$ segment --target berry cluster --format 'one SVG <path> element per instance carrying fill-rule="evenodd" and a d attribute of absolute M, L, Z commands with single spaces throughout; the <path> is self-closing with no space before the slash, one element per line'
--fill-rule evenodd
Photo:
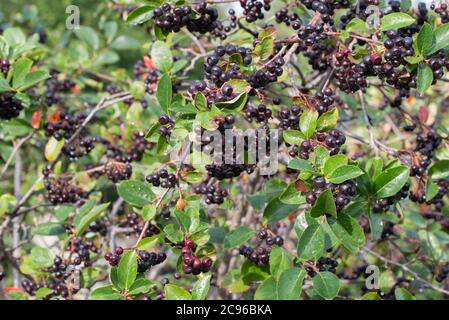
<path fill-rule="evenodd" d="M 107 235 L 108 230 L 109 220 L 105 217 L 101 217 L 97 219 L 94 222 L 89 225 L 89 231 L 100 234 L 103 237 Z"/>
<path fill-rule="evenodd" d="M 105 165 L 103 169 L 107 176 L 109 180 L 110 180 L 115 183 L 120 182 L 118 181 L 126 180 L 130 179 L 130 178 L 132 174 L 132 167 L 130 163 L 125 163 L 112 161 L 108 161 Z"/>
<path fill-rule="evenodd" d="M 448 277 L 449 273 L 449 263 L 446 263 L 440 270 L 436 277 L 436 281 L 440 282 L 440 283 L 444 281 Z"/>
<path fill-rule="evenodd" d="M 61 113 L 57 112 L 51 116 L 51 119 L 44 124 L 45 136 L 49 137 L 53 136 L 55 139 L 60 140 L 63 138 L 66 139 L 70 139 L 74 133 L 78 130 L 86 118 L 86 114 L 82 113 L 76 116 L 76 117 L 64 112 Z"/>
<path fill-rule="evenodd" d="M 166 253 L 162 252 L 157 253 L 153 252 L 141 251 L 139 249 L 138 256 L 138 272 L 143 273 L 153 266 L 163 263 L 166 259 L 167 257 Z"/>
<path fill-rule="evenodd" d="M 11 66 L 10 61 L 6 59 L 0 59 L 0 71 L 6 78 L 7 73 L 8 73 Z"/>
<path fill-rule="evenodd" d="M 13 95 L 13 94 L 9 92 L 5 92 L 0 94 L 0 119 L 9 120 L 18 117 L 20 113 L 23 108 L 22 102 Z"/>
<path fill-rule="evenodd" d="M 91 266 L 92 264 L 90 253 L 97 254 L 99 250 L 92 241 L 86 241 L 80 238 L 73 237 L 69 243 L 66 249 L 73 253 L 71 263 L 74 265 L 79 265 L 84 262 L 84 266 Z"/>
<path fill-rule="evenodd" d="M 72 80 L 70 76 L 62 76 L 59 71 L 53 69 L 49 71 L 50 77 L 45 83 L 46 85 L 46 89 L 44 93 L 45 99 L 45 103 L 49 106 L 60 103 L 61 99 L 58 93 L 70 92 L 77 84 Z"/>
<path fill-rule="evenodd" d="M 244 256 L 252 262 L 260 266 L 267 265 L 269 262 L 270 255 L 273 245 L 283 246 L 284 242 L 283 238 L 279 236 L 272 235 L 265 229 L 260 229 L 257 233 L 257 239 L 260 241 L 257 247 L 254 249 L 246 245 L 240 246 L 239 250 L 239 254 Z M 262 246 L 264 240 L 266 246 Z"/>
<path fill-rule="evenodd" d="M 251 23 L 254 22 L 259 19 L 264 19 L 264 14 L 262 10 L 269 11 L 271 8 L 271 0 L 265 0 L 261 1 L 255 0 L 240 0 L 240 4 L 243 9 L 243 14 L 245 17 L 246 21 Z"/>
<path fill-rule="evenodd" d="M 308 99 L 307 101 L 309 106 L 313 106 L 315 109 L 320 115 L 330 110 L 333 105 L 335 101 L 335 99 L 333 95 L 333 90 L 330 88 L 325 88 L 324 90 L 317 93 L 313 96 L 309 98 Z"/>
<path fill-rule="evenodd" d="M 144 224 L 144 223 L 143 219 L 136 213 L 134 212 L 130 212 L 126 214 L 126 219 L 121 222 L 120 225 L 122 227 L 129 227 L 134 229 L 134 230 L 138 237 L 143 230 Z M 148 227 L 144 236 L 147 237 L 160 233 L 160 229 L 156 226 L 150 223 Z"/>
<path fill-rule="evenodd" d="M 299 106 L 295 105 L 293 105 L 290 110 L 288 107 L 282 107 L 278 115 L 278 118 L 280 122 L 280 128 L 286 130 L 290 129 L 294 130 L 298 130 L 299 126 L 299 119 L 302 112 L 302 110 Z"/>
<path fill-rule="evenodd" d="M 388 30 L 386 33 L 387 39 L 383 42 L 386 49 L 384 53 L 384 58 L 386 62 L 390 63 L 393 67 L 397 67 L 401 65 L 407 63 L 405 57 L 414 55 L 413 44 L 413 39 L 408 36 L 404 36 L 400 34 L 395 30 Z M 381 56 L 376 55 L 374 59 L 372 58 L 369 60 L 375 65 L 381 64 L 375 62 L 381 62 Z"/>
<path fill-rule="evenodd" d="M 114 252 L 107 252 L 104 257 L 107 262 L 108 260 L 109 265 L 113 267 L 117 266 L 120 260 L 120 258 L 124 251 L 122 247 L 117 247 Z"/>
<path fill-rule="evenodd" d="M 221 180 L 229 178 L 239 177 L 241 173 L 246 172 L 249 174 L 253 173 L 255 167 L 254 165 L 238 164 L 223 164 L 219 165 L 215 164 L 210 164 L 205 166 L 205 167 L 208 172 L 209 176 Z"/>
<path fill-rule="evenodd" d="M 322 71 L 326 71 L 331 64 L 331 56 L 334 50 L 333 46 L 328 43 L 328 37 L 325 33 L 325 28 L 323 24 L 319 23 L 314 25 L 310 24 L 305 25 L 300 28 L 297 33 L 300 40 L 298 50 L 304 54 L 304 56 L 308 58 L 310 66 L 315 70 Z"/>
<path fill-rule="evenodd" d="M 433 156 L 434 151 L 438 148 L 442 141 L 442 137 L 436 132 L 433 129 L 426 134 L 426 136 L 418 135 L 416 139 L 416 146 L 415 151 L 420 153 L 425 156 L 429 157 L 429 158 Z"/>
<path fill-rule="evenodd" d="M 276 80 L 283 72 L 284 59 L 281 57 L 276 58 L 275 61 L 271 61 L 254 72 L 250 72 L 243 74 L 237 62 L 240 61 L 245 67 L 252 63 L 251 49 L 243 47 L 237 47 L 231 43 L 226 46 L 218 46 L 215 50 L 206 60 L 204 65 L 205 77 L 214 83 L 217 87 L 221 87 L 225 82 L 234 79 L 242 79 L 246 81 L 254 88 L 261 88 Z M 226 60 L 226 55 L 229 58 Z"/>
<path fill-rule="evenodd" d="M 365 73 L 365 68 L 355 64 L 349 60 L 350 49 L 345 49 L 340 51 L 335 54 L 335 60 L 334 64 L 335 68 L 335 82 L 338 87 L 343 91 L 347 93 L 355 92 L 362 89 L 362 90 L 367 87 L 367 83 Z"/>
<path fill-rule="evenodd" d="M 449 8 L 447 3 L 441 2 L 438 7 L 435 7 L 435 5 L 432 6 L 434 6 L 433 10 L 439 15 L 443 24 L 449 22 Z"/>
<path fill-rule="evenodd" d="M 393 196 L 385 198 L 377 199 L 373 206 L 373 212 L 377 213 L 382 212 L 388 211 L 389 207 L 395 203 L 396 202 L 407 197 L 408 197 L 410 187 L 410 183 L 406 183 L 400 191 Z"/>
<path fill-rule="evenodd" d="M 319 133 L 316 135 L 318 143 L 319 142 L 324 143 L 325 147 L 329 149 L 330 151 L 330 155 L 334 155 L 340 152 L 340 147 L 346 142 L 346 138 L 344 134 L 340 131 L 336 129 L 331 129 L 328 134 L 324 133 Z"/>
<path fill-rule="evenodd" d="M 419 164 L 413 164 L 410 168 L 410 176 L 423 176 L 425 173 L 427 169 L 430 164 L 430 162 L 428 159 L 424 159 L 419 162 Z"/>
<path fill-rule="evenodd" d="M 306 200 L 308 204 L 313 205 L 317 199 L 319 195 L 327 189 L 329 189 L 332 191 L 337 211 L 342 210 L 350 202 L 350 198 L 356 195 L 357 191 L 356 189 L 356 185 L 354 180 L 348 180 L 341 184 L 326 183 L 325 178 L 320 176 L 319 176 L 312 179 L 313 190 L 306 194 Z"/>
<path fill-rule="evenodd" d="M 197 275 L 201 273 L 201 272 L 206 273 L 211 269 L 213 262 L 211 258 L 206 256 L 201 259 L 194 255 L 195 249 L 196 251 L 196 246 L 194 242 L 190 239 L 186 239 L 183 246 L 181 250 L 182 262 L 182 269 L 185 274 L 191 274 Z"/>
<path fill-rule="evenodd" d="M 169 188 L 173 188 L 176 184 L 177 183 L 177 179 L 176 174 L 169 174 L 167 170 L 166 169 L 162 169 L 157 172 L 150 174 L 146 176 L 146 181 L 156 187 Z"/>
<path fill-rule="evenodd" d="M 159 117 L 159 121 L 160 125 L 159 132 L 162 137 L 166 138 L 171 135 L 171 131 L 175 124 L 174 120 L 172 119 L 167 115 L 164 114 Z"/>
<path fill-rule="evenodd" d="M 154 9 L 153 13 L 155 24 L 158 27 L 164 30 L 176 32 L 180 31 L 182 27 L 187 27 L 188 30 L 192 32 L 197 32 L 202 34 L 209 33 L 224 40 L 227 35 L 222 31 L 230 31 L 230 27 L 224 27 L 222 23 L 218 19 L 218 11 L 209 5 L 203 0 L 201 0 L 192 7 L 186 5 L 182 6 L 173 6 L 168 3 L 165 3 L 161 6 Z"/>
<path fill-rule="evenodd" d="M 316 265 L 320 272 L 321 271 L 326 271 L 334 273 L 336 272 L 336 269 L 338 265 L 338 261 L 335 259 L 327 257 L 320 257 L 318 260 Z"/>
<path fill-rule="evenodd" d="M 218 186 L 208 185 L 204 183 L 202 183 L 195 186 L 194 187 L 194 193 L 204 195 L 204 200 L 206 204 L 221 204 L 224 202 L 224 198 L 228 196 L 228 191 L 224 189 L 222 189 Z"/>
<path fill-rule="evenodd" d="M 261 103 L 257 107 L 252 104 L 248 103 L 244 111 L 245 111 L 245 117 L 247 121 L 252 122 L 253 120 L 258 123 L 264 122 L 264 123 L 268 122 L 268 120 L 272 118 L 272 110 L 268 108 L 265 104 Z"/>
<path fill-rule="evenodd" d="M 117 162 L 128 163 L 135 161 L 140 161 L 146 151 L 150 150 L 154 147 L 153 143 L 146 141 L 145 137 L 145 133 L 142 131 L 134 131 L 132 137 L 132 144 L 129 148 L 125 148 L 122 146 L 111 143 L 109 140 L 102 138 L 96 139 L 105 145 L 107 149 L 107 153 L 106 154 L 107 158 L 112 159 Z"/>
<path fill-rule="evenodd" d="M 305 7 L 316 12 L 320 13 L 323 21 L 330 24 L 333 24 L 333 20 L 332 17 L 334 14 L 335 9 L 348 8 L 351 4 L 351 0 L 301 0 Z"/>
<path fill-rule="evenodd" d="M 71 183 L 71 178 L 67 176 L 61 176 L 55 179 L 50 178 L 50 170 L 46 168 L 43 171 L 44 180 L 44 184 L 47 190 L 47 194 L 46 196 L 52 204 L 73 203 L 77 202 L 83 198 L 87 198 L 87 192 Z"/>
<path fill-rule="evenodd" d="M 298 30 L 301 26 L 301 21 L 299 17 L 296 13 L 291 13 L 290 15 L 287 7 L 283 7 L 275 13 L 275 17 L 277 24 L 284 23 L 288 26 L 292 25 L 291 26 L 294 30 Z"/>

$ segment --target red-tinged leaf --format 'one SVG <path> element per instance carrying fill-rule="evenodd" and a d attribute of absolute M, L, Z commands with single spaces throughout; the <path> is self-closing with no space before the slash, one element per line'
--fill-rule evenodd
<path fill-rule="evenodd" d="M 427 108 L 423 106 L 422 105 L 419 109 L 419 119 L 421 123 L 426 123 L 428 119 L 429 114 Z"/>
<path fill-rule="evenodd" d="M 288 220 L 291 222 L 293 222 L 295 219 L 297 215 L 296 212 L 291 213 L 288 217 Z"/>
<path fill-rule="evenodd" d="M 71 88 L 71 92 L 76 94 L 80 93 L 81 89 L 79 85 L 76 85 Z"/>
<path fill-rule="evenodd" d="M 301 180 L 298 180 L 295 185 L 296 190 L 304 192 L 308 192 L 309 191 L 306 185 L 305 186 Z"/>
<path fill-rule="evenodd" d="M 58 111 L 48 116 L 48 121 L 50 121 L 52 123 L 57 123 L 60 119 L 60 112 Z"/>
<path fill-rule="evenodd" d="M 25 292 L 19 288 L 15 287 L 6 287 L 8 288 L 4 288 L 4 291 L 5 293 L 18 292 L 25 294 Z"/>
<path fill-rule="evenodd" d="M 41 119 L 42 113 L 41 111 L 37 111 L 33 113 L 32 118 L 31 124 L 34 129 L 38 129 L 39 128 Z"/>
<path fill-rule="evenodd" d="M 144 62 L 145 66 L 149 69 L 154 69 L 154 67 L 155 67 L 152 59 L 148 56 L 144 56 Z"/>

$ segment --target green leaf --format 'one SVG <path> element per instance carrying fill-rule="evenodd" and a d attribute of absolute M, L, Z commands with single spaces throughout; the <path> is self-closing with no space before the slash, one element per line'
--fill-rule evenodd
<path fill-rule="evenodd" d="M 317 121 L 317 129 L 321 131 L 325 131 L 329 130 L 334 127 L 337 123 L 339 114 L 338 113 L 338 108 L 334 108 L 331 110 L 326 112 L 319 117 Z"/>
<path fill-rule="evenodd" d="M 119 264 L 117 268 L 117 276 L 121 287 L 125 289 L 129 289 L 135 281 L 137 274 L 137 255 L 135 250 L 130 250 L 125 252 L 121 258 Z"/>
<path fill-rule="evenodd" d="M 219 102 L 215 103 L 215 106 L 219 109 L 233 110 L 234 112 L 241 111 L 244 107 L 248 99 L 248 95 L 245 91 L 229 101 L 223 102 Z"/>
<path fill-rule="evenodd" d="M 136 247 L 141 250 L 149 250 L 155 246 L 158 242 L 159 238 L 155 235 L 156 236 L 147 237 L 140 240 Z"/>
<path fill-rule="evenodd" d="M 432 69 L 428 65 L 420 63 L 418 67 L 417 80 L 417 89 L 420 94 L 424 94 L 426 90 L 430 87 L 433 81 L 433 74 Z"/>
<path fill-rule="evenodd" d="M 365 236 L 363 230 L 356 220 L 350 216 L 344 213 L 340 213 L 337 218 L 338 219 L 330 218 L 327 220 L 333 232 L 338 239 L 346 249 L 352 252 L 358 252 L 361 247 L 365 244 Z"/>
<path fill-rule="evenodd" d="M 274 38 L 272 37 L 265 37 L 265 38 L 260 41 L 260 42 L 256 44 L 254 51 L 255 54 L 260 57 L 261 61 L 266 59 L 273 53 L 274 47 Z"/>
<path fill-rule="evenodd" d="M 155 7 L 155 5 L 146 5 L 139 7 L 132 11 L 128 16 L 126 22 L 129 24 L 134 25 L 138 25 L 150 20 L 151 19 L 153 14 L 153 10 Z"/>
<path fill-rule="evenodd" d="M 166 299 L 169 300 L 192 300 L 192 297 L 189 292 L 182 288 L 172 284 L 168 284 L 164 287 Z"/>
<path fill-rule="evenodd" d="M 120 50 L 136 50 L 140 49 L 141 45 L 139 41 L 132 37 L 124 35 L 118 37 L 113 41 L 111 45 L 111 49 Z"/>
<path fill-rule="evenodd" d="M 154 42 L 152 46 L 151 52 L 151 56 L 156 68 L 162 72 L 166 72 L 170 71 L 171 68 L 173 63 L 173 57 L 171 51 L 166 44 L 167 43 L 157 40 L 159 41 Z"/>
<path fill-rule="evenodd" d="M 276 222 L 283 219 L 296 210 L 298 206 L 296 205 L 290 205 L 286 204 L 279 200 L 279 198 L 275 198 L 269 202 L 264 211 L 263 216 L 266 221 L 268 224 Z"/>
<path fill-rule="evenodd" d="M 439 186 L 434 182 L 430 179 L 427 179 L 426 186 L 426 196 L 425 194 L 426 201 L 430 201 L 431 200 L 438 194 L 439 190 Z"/>
<path fill-rule="evenodd" d="M 53 293 L 53 290 L 50 289 L 45 287 L 41 287 L 36 291 L 34 295 L 36 299 L 41 299 L 46 297 Z"/>
<path fill-rule="evenodd" d="M 50 77 L 46 72 L 42 71 L 36 71 L 29 73 L 26 75 L 24 80 L 22 84 L 19 88 L 16 89 L 19 91 L 24 91 Z"/>
<path fill-rule="evenodd" d="M 129 289 L 129 294 L 132 295 L 144 294 L 149 292 L 152 288 L 154 285 L 154 284 L 151 280 L 144 278 L 140 278 L 136 280 Z"/>
<path fill-rule="evenodd" d="M 53 236 L 65 233 L 65 228 L 62 224 L 54 222 L 47 222 L 49 223 L 44 223 L 40 224 L 33 228 L 32 229 L 32 234 L 36 235 L 40 235 Z"/>
<path fill-rule="evenodd" d="M 80 26 L 79 28 L 75 29 L 75 33 L 77 37 L 81 40 L 85 42 L 89 45 L 95 50 L 99 50 L 99 37 L 97 31 L 90 27 L 86 26 Z"/>
<path fill-rule="evenodd" d="M 395 13 L 392 13 L 384 16 L 381 20 L 381 31 L 385 31 L 391 29 L 397 29 L 405 27 L 410 25 L 414 23 L 415 19 L 409 15 L 405 13 L 399 12 Z"/>
<path fill-rule="evenodd" d="M 325 191 L 320 194 L 314 205 L 311 210 L 311 216 L 316 218 L 322 215 L 328 214 L 333 216 L 335 217 L 337 216 L 337 212 L 332 192 L 330 189 L 326 189 Z"/>
<path fill-rule="evenodd" d="M 394 290 L 396 300 L 416 300 L 416 296 L 415 298 L 410 292 L 403 288 L 396 288 L 395 291 Z"/>
<path fill-rule="evenodd" d="M 142 207 L 150 202 L 154 199 L 154 195 L 151 189 L 148 184 L 140 181 L 134 180 L 128 180 L 120 183 L 117 188 L 118 193 L 126 202 L 130 204 L 138 207 Z"/>
<path fill-rule="evenodd" d="M 290 259 L 287 253 L 280 247 L 275 246 L 272 249 L 269 262 L 270 264 L 270 271 L 271 275 L 277 279 L 278 279 L 280 274 L 284 271 L 290 268 Z"/>
<path fill-rule="evenodd" d="M 204 276 L 197 281 L 196 281 L 192 289 L 192 299 L 195 300 L 205 300 L 209 291 L 211 275 L 207 274 L 208 275 L 202 275 Z"/>
<path fill-rule="evenodd" d="M 276 300 L 277 298 L 277 284 L 275 278 L 270 276 L 264 281 L 260 284 L 255 293 L 254 298 L 256 300 Z"/>
<path fill-rule="evenodd" d="M 0 93 L 7 91 L 9 91 L 11 88 L 8 81 L 2 76 L 4 75 L 0 75 Z"/>
<path fill-rule="evenodd" d="M 417 47 L 418 51 L 422 56 L 426 56 L 427 54 L 433 46 L 435 42 L 435 36 L 434 36 L 432 28 L 429 23 L 425 22 L 423 26 L 421 28 L 418 34 L 417 39 Z"/>
<path fill-rule="evenodd" d="M 92 291 L 90 295 L 90 298 L 94 300 L 117 300 L 121 299 L 121 294 L 115 290 L 113 286 L 111 285 L 107 285 L 109 286 L 105 286 L 97 288 Z"/>
<path fill-rule="evenodd" d="M 300 296 L 302 289 L 303 282 L 305 277 L 306 273 L 304 269 L 297 268 L 291 268 L 282 272 L 279 277 L 277 289 L 278 297 L 279 300 L 298 300 Z"/>
<path fill-rule="evenodd" d="M 241 226 L 226 235 L 224 241 L 224 245 L 225 249 L 233 248 L 238 246 L 247 241 L 252 237 L 254 236 L 255 232 L 254 230 L 248 227 L 242 226 Z"/>
<path fill-rule="evenodd" d="M 208 109 L 208 104 L 206 99 L 203 93 L 201 92 L 197 92 L 194 99 L 194 104 L 197 109 L 201 111 L 207 111 Z"/>
<path fill-rule="evenodd" d="M 434 163 L 429 169 L 428 173 L 432 178 L 433 179 L 437 180 L 442 179 L 449 177 L 449 160 L 439 160 Z"/>
<path fill-rule="evenodd" d="M 297 183 L 293 182 L 286 188 L 284 192 L 280 195 L 279 200 L 284 203 L 294 205 L 303 204 L 306 202 L 305 197 L 301 192 L 296 189 L 296 184 Z"/>
<path fill-rule="evenodd" d="M 348 159 L 345 155 L 341 154 L 337 154 L 330 157 L 325 161 L 323 169 L 323 172 L 326 177 L 330 175 L 333 171 L 342 166 L 347 165 L 349 160 Z"/>
<path fill-rule="evenodd" d="M 167 73 L 163 75 L 159 81 L 156 94 L 159 103 L 162 109 L 166 114 L 171 104 L 172 96 L 172 84 L 170 76 Z"/>
<path fill-rule="evenodd" d="M 325 177 L 332 183 L 339 184 L 340 184 L 348 180 L 353 179 L 364 174 L 364 172 L 358 167 L 354 165 L 345 165 L 339 167 L 333 171 L 332 172 L 332 173 Z"/>
<path fill-rule="evenodd" d="M 154 218 L 157 212 L 157 209 L 155 205 L 153 204 L 146 204 L 142 209 L 142 215 L 145 221 L 148 221 Z"/>
<path fill-rule="evenodd" d="M 304 136 L 300 131 L 296 130 L 287 130 L 283 131 L 283 138 L 288 144 L 295 145 L 299 145 L 304 138 Z"/>
<path fill-rule="evenodd" d="M 446 24 L 441 25 L 434 30 L 435 42 L 434 46 L 432 48 L 428 54 L 429 55 L 434 53 L 441 49 L 446 48 L 449 44 L 449 23 L 444 23 Z"/>
<path fill-rule="evenodd" d="M 45 158 L 50 162 L 54 161 L 59 155 L 64 145 L 64 139 L 58 140 L 56 139 L 52 136 L 46 144 L 44 154 L 45 154 Z"/>
<path fill-rule="evenodd" d="M 409 171 L 407 167 L 403 166 L 397 166 L 384 171 L 375 179 L 374 184 L 376 196 L 379 198 L 384 198 L 392 196 L 396 194 L 405 184 L 408 180 L 409 176 Z"/>
<path fill-rule="evenodd" d="M 307 226 L 307 227 L 302 233 L 298 241 L 297 252 L 298 258 L 302 260 L 308 260 L 318 258 L 323 254 L 325 247 L 325 234 L 323 229 L 321 225 L 317 223 L 312 224 Z"/>
<path fill-rule="evenodd" d="M 78 223 L 76 225 L 76 236 L 79 236 L 84 233 L 84 231 L 88 228 L 90 224 L 96 220 L 106 209 L 109 205 L 109 203 L 104 203 L 94 208 L 86 214 L 82 216 Z"/>
<path fill-rule="evenodd" d="M 299 125 L 300 128 L 306 139 L 312 136 L 317 126 L 318 113 L 316 110 L 309 108 L 304 111 L 301 115 Z"/>
<path fill-rule="evenodd" d="M 100 66 L 113 64 L 119 61 L 120 60 L 120 56 L 114 51 L 110 50 L 106 50 L 108 51 L 101 52 L 95 60 L 93 64 L 96 66 Z"/>
<path fill-rule="evenodd" d="M 55 254 L 50 250 L 48 248 L 38 247 L 37 246 L 32 248 L 30 255 L 30 259 L 33 265 L 37 268 L 42 268 L 40 269 L 47 268 L 51 266 L 52 266 L 55 258 Z"/>
<path fill-rule="evenodd" d="M 313 168 L 309 161 L 304 160 L 295 158 L 290 161 L 288 165 L 289 168 L 297 170 L 302 170 L 300 171 L 306 170 L 313 171 Z"/>
<path fill-rule="evenodd" d="M 380 296 L 375 292 L 369 292 L 367 293 L 360 298 L 360 300 L 381 300 Z"/>
<path fill-rule="evenodd" d="M 26 76 L 28 75 L 30 70 L 33 63 L 31 59 L 26 58 L 22 58 L 24 59 L 17 60 L 13 65 L 13 86 L 14 88 L 18 88 L 22 86 L 24 84 Z"/>
<path fill-rule="evenodd" d="M 323 272 L 318 272 L 313 279 L 313 287 L 317 294 L 326 299 L 333 299 L 337 296 L 340 289 L 340 281 L 338 277 L 334 274 L 330 272 L 325 271 Z"/>

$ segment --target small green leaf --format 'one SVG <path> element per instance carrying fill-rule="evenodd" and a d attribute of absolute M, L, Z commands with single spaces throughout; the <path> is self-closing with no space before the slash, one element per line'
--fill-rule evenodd
<path fill-rule="evenodd" d="M 91 299 L 96 300 L 117 300 L 121 299 L 121 294 L 117 291 L 116 291 L 112 285 L 107 285 L 109 286 L 100 287 L 93 290 L 90 295 Z"/>
<path fill-rule="evenodd" d="M 299 207 L 296 205 L 287 205 L 277 198 L 275 198 L 269 202 L 264 211 L 263 216 L 266 221 L 268 224 L 276 222 L 283 219 L 296 210 Z"/>
<path fill-rule="evenodd" d="M 441 25 L 434 30 L 435 42 L 434 46 L 432 48 L 428 54 L 429 55 L 449 46 L 449 23 L 446 23 Z"/>
<path fill-rule="evenodd" d="M 18 88 L 22 86 L 24 84 L 26 76 L 28 75 L 30 70 L 33 63 L 31 59 L 26 58 L 22 58 L 24 59 L 17 60 L 13 65 L 13 86 L 14 88 Z"/>
<path fill-rule="evenodd" d="M 254 298 L 256 300 L 276 300 L 277 298 L 277 284 L 275 278 L 270 276 L 260 284 L 255 293 Z"/>
<path fill-rule="evenodd" d="M 164 113 L 167 113 L 169 108 L 171 104 L 172 96 L 172 84 L 170 76 L 167 73 L 163 75 L 159 81 L 156 94 L 159 103 Z"/>
<path fill-rule="evenodd" d="M 365 236 L 363 230 L 356 220 L 350 216 L 344 213 L 340 213 L 336 219 L 332 218 L 328 218 L 328 222 L 331 228 L 331 229 L 338 239 L 346 249 L 352 252 L 358 252 L 361 247 L 365 244 Z"/>
<path fill-rule="evenodd" d="M 197 92 L 194 99 L 194 104 L 197 109 L 201 111 L 207 111 L 208 109 L 208 104 L 206 99 L 203 93 L 201 92 Z"/>
<path fill-rule="evenodd" d="M 46 144 L 44 154 L 45 154 L 45 158 L 50 162 L 54 161 L 59 155 L 64 145 L 64 139 L 58 140 L 56 139 L 52 136 Z"/>
<path fill-rule="evenodd" d="M 254 51 L 255 54 L 260 57 L 261 61 L 266 59 L 273 53 L 274 47 L 274 38 L 272 37 L 266 37 L 256 44 Z"/>
<path fill-rule="evenodd" d="M 156 236 L 147 237 L 140 240 L 136 247 L 141 250 L 149 250 L 153 248 L 158 242 L 159 238 L 155 235 Z"/>
<path fill-rule="evenodd" d="M 211 275 L 207 274 L 208 275 L 203 275 L 199 280 L 194 283 L 192 290 L 192 299 L 195 300 L 205 300 L 209 291 Z"/>
<path fill-rule="evenodd" d="M 418 34 L 417 39 L 417 48 L 420 55 L 424 56 L 428 55 L 427 54 L 433 46 L 435 42 L 435 36 L 434 36 L 432 28 L 429 23 L 425 22 L 423 26 L 421 28 Z"/>
<path fill-rule="evenodd" d="M 39 247 L 38 248 L 37 246 L 32 248 L 30 256 L 31 261 L 34 266 L 38 268 L 47 268 L 53 265 L 54 259 L 55 259 L 55 255 L 52 251 L 47 248 Z"/>
<path fill-rule="evenodd" d="M 434 163 L 429 169 L 428 173 L 432 178 L 433 179 L 437 180 L 442 179 L 449 177 L 449 160 L 439 160 Z"/>
<path fill-rule="evenodd" d="M 420 94 L 424 94 L 431 85 L 433 81 L 433 74 L 432 69 L 428 65 L 420 63 L 418 67 L 417 80 L 417 89 Z"/>
<path fill-rule="evenodd" d="M 142 207 L 150 202 L 154 199 L 154 195 L 151 189 L 148 184 L 140 181 L 134 180 L 128 180 L 120 183 L 117 188 L 118 193 L 124 200 L 130 204 L 138 207 Z"/>
<path fill-rule="evenodd" d="M 78 236 L 84 233 L 84 231 L 88 228 L 90 224 L 96 220 L 106 209 L 109 205 L 109 203 L 105 203 L 95 207 L 86 214 L 81 217 L 79 221 L 76 225 L 76 235 Z"/>
<path fill-rule="evenodd" d="M 145 221 L 148 221 L 154 218 L 157 212 L 157 209 L 155 205 L 153 204 L 146 204 L 142 209 L 142 215 Z"/>
<path fill-rule="evenodd" d="M 416 300 L 416 296 L 415 298 L 410 292 L 403 288 L 396 288 L 394 292 L 396 300 Z"/>
<path fill-rule="evenodd" d="M 136 280 L 129 289 L 129 294 L 132 295 L 144 294 L 149 292 L 152 288 L 154 285 L 154 284 L 151 280 L 144 278 L 140 278 Z"/>
<path fill-rule="evenodd" d="M 328 158 L 324 164 L 323 171 L 323 172 L 326 177 L 330 175 L 333 171 L 342 166 L 347 165 L 349 160 L 348 159 L 345 155 L 341 154 L 337 154 Z"/>
<path fill-rule="evenodd" d="M 65 233 L 65 228 L 62 224 L 54 222 L 47 222 L 49 223 L 44 223 L 40 224 L 33 228 L 32 229 L 32 234 L 39 235 L 53 236 Z"/>
<path fill-rule="evenodd" d="M 354 165 L 345 165 L 337 168 L 331 173 L 327 176 L 326 177 L 331 183 L 340 184 L 348 180 L 353 179 L 364 174 L 364 172 L 358 167 Z"/>
<path fill-rule="evenodd" d="M 278 279 L 280 274 L 284 271 L 290 268 L 290 263 L 291 263 L 289 255 L 280 247 L 275 247 L 274 246 L 270 255 L 270 271 L 271 275 L 277 279 Z"/>
<path fill-rule="evenodd" d="M 182 288 L 178 286 L 172 284 L 168 284 L 164 287 L 166 299 L 169 300 L 192 300 L 192 297 L 189 292 Z"/>
<path fill-rule="evenodd" d="M 99 37 L 97 32 L 93 28 L 86 26 L 82 26 L 74 30 L 77 37 L 81 40 L 85 42 L 89 45 L 95 50 L 99 50 Z"/>
<path fill-rule="evenodd" d="M 152 46 L 151 52 L 151 56 L 154 64 L 156 68 L 162 72 L 169 72 L 173 64 L 173 57 L 171 51 L 166 44 L 167 43 L 157 40 L 159 41 L 154 42 Z"/>
<path fill-rule="evenodd" d="M 382 17 L 381 22 L 381 31 L 385 31 L 391 29 L 397 29 L 405 27 L 410 25 L 414 23 L 415 19 L 409 15 L 405 13 L 399 12 L 395 13 L 388 14 Z"/>
<path fill-rule="evenodd" d="M 132 25 L 138 25 L 150 20 L 151 19 L 153 14 L 153 10 L 155 7 L 155 5 L 145 5 L 140 7 L 139 7 L 132 11 L 128 16 L 126 22 Z"/>
<path fill-rule="evenodd" d="M 118 280 L 121 286 L 125 289 L 129 289 L 135 281 L 137 274 L 137 255 L 135 250 L 130 250 L 125 252 L 121 258 L 119 264 L 117 268 L 117 274 Z"/>
<path fill-rule="evenodd" d="M 282 272 L 280 275 L 277 285 L 278 300 L 299 300 L 301 292 L 303 283 L 306 273 L 304 269 L 297 268 L 291 268 Z"/>
<path fill-rule="evenodd" d="M 397 166 L 384 171 L 375 179 L 374 184 L 376 195 L 379 198 L 384 198 L 392 196 L 396 194 L 405 184 L 408 180 L 409 176 L 409 171 L 407 167 L 403 166 Z"/>
<path fill-rule="evenodd" d="M 300 131 L 296 130 L 287 130 L 283 131 L 283 137 L 284 141 L 291 145 L 299 145 L 304 138 L 304 136 Z"/>
<path fill-rule="evenodd" d="M 326 112 L 319 117 L 317 121 L 317 129 L 321 131 L 325 131 L 329 130 L 334 127 L 337 123 L 339 114 L 338 113 L 338 108 L 334 108 L 331 110 Z"/>
<path fill-rule="evenodd" d="M 312 136 L 317 126 L 318 113 L 316 110 L 309 108 L 304 111 L 301 115 L 299 125 L 300 128 L 306 139 Z"/>
<path fill-rule="evenodd" d="M 315 223 L 308 226 L 302 233 L 298 241 L 297 252 L 298 258 L 305 261 L 308 260 L 318 258 L 323 254 L 325 247 L 325 234 L 321 224 Z"/>
<path fill-rule="evenodd" d="M 226 235 L 224 241 L 224 245 L 225 249 L 233 248 L 238 246 L 247 241 L 252 237 L 254 236 L 255 232 L 254 230 L 248 227 L 242 226 L 241 226 Z"/>
<path fill-rule="evenodd" d="M 337 216 L 337 212 L 332 192 L 330 189 L 326 189 L 325 191 L 320 194 L 313 207 L 312 208 L 311 212 L 311 216 L 316 218 L 322 215 L 328 214 L 331 215 L 335 217 Z"/>
<path fill-rule="evenodd" d="M 322 297 L 326 299 L 333 299 L 337 296 L 340 289 L 340 281 L 338 277 L 334 274 L 330 272 L 325 271 L 323 272 L 318 272 L 313 279 L 313 287 L 316 292 Z"/>

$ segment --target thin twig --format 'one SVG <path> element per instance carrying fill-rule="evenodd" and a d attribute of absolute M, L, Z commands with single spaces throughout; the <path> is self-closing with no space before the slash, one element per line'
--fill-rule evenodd
<path fill-rule="evenodd" d="M 29 140 L 34 134 L 34 132 L 33 132 L 28 135 L 20 140 L 14 147 L 10 155 L 0 173 L 0 179 L 6 171 L 8 167 L 11 163 L 15 155 L 23 144 Z"/>

